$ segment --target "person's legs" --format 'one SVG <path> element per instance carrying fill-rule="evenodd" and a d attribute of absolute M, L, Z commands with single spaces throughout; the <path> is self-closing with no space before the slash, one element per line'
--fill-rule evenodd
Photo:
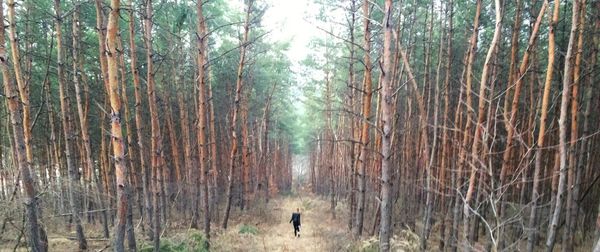
<path fill-rule="evenodd" d="M 294 225 L 294 235 L 296 238 L 298 230 L 298 226 L 296 225 Z"/>

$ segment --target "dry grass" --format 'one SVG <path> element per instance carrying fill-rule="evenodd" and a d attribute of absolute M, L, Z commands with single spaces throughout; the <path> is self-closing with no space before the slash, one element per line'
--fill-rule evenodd
<path fill-rule="evenodd" d="M 331 217 L 329 201 L 311 194 L 301 194 L 291 196 L 277 198 L 271 201 L 267 207 L 268 211 L 261 213 L 262 209 L 254 209 L 241 215 L 235 219 L 235 226 L 225 231 L 221 231 L 213 240 L 213 248 L 217 251 L 278 251 L 282 252 L 293 251 L 366 251 L 378 251 L 378 237 L 372 237 L 359 241 L 353 240 L 347 228 L 348 213 L 343 205 L 338 205 L 337 220 Z M 398 232 L 392 239 L 391 243 L 392 251 L 419 251 L 419 236 L 408 230 Z M 302 214 L 301 238 L 293 237 L 293 228 L 289 222 L 292 212 L 299 207 Z M 254 224 L 259 232 L 255 235 L 249 234 L 239 234 L 240 228 Z"/>
<path fill-rule="evenodd" d="M 359 241 L 354 241 L 347 227 L 349 213 L 345 205 L 341 201 L 336 209 L 337 220 L 331 217 L 329 199 L 306 193 L 274 197 L 267 205 L 257 203 L 248 210 L 242 211 L 236 208 L 232 208 L 232 216 L 228 229 L 224 230 L 219 227 L 220 222 L 214 222 L 212 230 L 211 247 L 212 251 L 306 251 L 378 251 L 378 241 L 376 237 L 369 238 Z M 204 236 L 200 231 L 188 229 L 184 224 L 179 225 L 172 223 L 161 239 L 161 251 L 203 251 L 198 237 Z M 49 251 L 77 251 L 77 242 L 68 237 L 75 237 L 74 231 L 68 232 L 63 218 L 47 218 L 45 224 L 49 233 Z M 392 240 L 393 251 L 418 251 L 418 238 L 413 232 L 401 231 Z M 299 208 L 302 214 L 301 237 L 297 238 L 293 236 L 293 227 L 289 222 L 292 212 Z M 90 247 L 89 251 L 109 250 L 110 240 L 87 240 Z M 86 223 L 85 228 L 88 237 L 100 237 L 102 233 L 100 224 L 93 225 Z M 149 240 L 145 240 L 141 231 L 136 230 L 138 248 L 142 251 L 152 246 Z M 0 241 L 0 251 L 13 251 L 14 242 L 4 243 Z M 26 251 L 26 244 L 23 238 L 21 245 L 17 251 Z"/>
<path fill-rule="evenodd" d="M 349 237 L 344 226 L 346 222 L 342 219 L 333 220 L 329 212 L 328 203 L 312 195 L 296 196 L 274 198 L 264 210 L 259 207 L 243 213 L 232 221 L 236 224 L 229 229 L 218 234 L 213 241 L 213 248 L 218 251 L 334 251 L 347 250 Z M 293 236 L 293 227 L 289 222 L 292 212 L 299 207 L 302 215 L 301 237 L 297 238 Z M 258 230 L 258 234 L 240 234 L 239 230 L 245 225 L 254 225 Z"/>

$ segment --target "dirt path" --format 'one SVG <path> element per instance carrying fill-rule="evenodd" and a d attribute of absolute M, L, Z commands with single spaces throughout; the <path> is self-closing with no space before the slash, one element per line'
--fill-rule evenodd
<path fill-rule="evenodd" d="M 346 225 L 346 220 L 340 218 L 333 220 L 330 213 L 328 202 L 313 195 L 305 194 L 281 197 L 272 200 L 265 211 L 263 217 L 266 221 L 252 223 L 259 229 L 257 235 L 244 235 L 228 233 L 222 235 L 217 243 L 223 245 L 222 249 L 226 250 L 243 251 L 332 251 L 337 251 L 344 250 L 349 243 Z M 292 213 L 296 208 L 300 208 L 301 216 L 301 237 L 294 237 L 292 224 L 289 222 Z M 237 225 L 234 230 L 240 230 L 242 225 L 248 225 L 248 219 L 244 220 L 243 214 L 240 219 L 236 220 Z M 232 247 L 226 247 L 225 243 L 238 244 Z M 344 215 L 338 212 L 338 216 Z"/>
<path fill-rule="evenodd" d="M 298 196 L 296 197 L 289 197 L 283 198 L 273 214 L 280 220 L 279 224 L 268 227 L 260 236 L 264 242 L 264 247 L 266 251 L 322 251 L 328 247 L 330 241 L 327 238 L 329 233 L 334 232 L 339 232 L 337 225 L 332 221 L 328 210 L 322 209 L 326 202 L 321 200 L 305 197 Z M 291 214 L 296 208 L 301 208 L 301 237 L 293 237 L 293 229 L 289 221 Z"/>

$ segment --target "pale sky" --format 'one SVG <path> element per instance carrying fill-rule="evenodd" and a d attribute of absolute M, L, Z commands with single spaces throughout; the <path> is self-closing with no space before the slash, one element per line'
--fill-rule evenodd
<path fill-rule="evenodd" d="M 298 83 L 290 89 L 293 102 L 297 112 L 302 114 L 306 111 L 303 102 L 305 98 L 301 88 L 307 83 L 306 76 L 301 76 L 301 66 L 300 62 L 309 54 L 310 50 L 308 46 L 312 38 L 316 37 L 323 36 L 322 32 L 307 21 L 310 14 L 318 11 L 318 7 L 313 4 L 313 0 L 266 0 L 269 6 L 262 20 L 262 24 L 271 32 L 266 39 L 273 42 L 280 41 L 290 41 L 290 47 L 286 54 L 292 63 L 292 68 L 293 74 Z"/>
<path fill-rule="evenodd" d="M 306 86 L 311 79 L 324 79 L 324 72 L 318 69 L 303 69 L 301 63 L 309 54 L 315 55 L 318 61 L 325 61 L 323 51 L 315 51 L 320 49 L 310 48 L 309 44 L 314 38 L 328 39 L 332 38 L 319 28 L 330 29 L 323 22 L 317 21 L 315 17 L 320 11 L 321 6 L 313 0 L 263 0 L 268 6 L 261 22 L 265 29 L 270 32 L 264 39 L 268 42 L 289 42 L 290 46 L 286 54 L 292 64 L 292 74 L 297 82 L 292 86 L 290 95 L 297 113 L 302 114 L 305 112 L 304 102 L 306 98 L 302 89 Z M 332 19 L 344 19 L 344 12 L 338 9 L 329 11 L 326 14 Z M 243 11 L 244 5 L 242 0 L 229 2 Z"/>
<path fill-rule="evenodd" d="M 272 41 L 283 41 L 290 40 L 291 44 L 288 53 L 291 61 L 296 64 L 307 56 L 307 47 L 309 42 L 312 37 L 322 36 L 321 32 L 316 28 L 305 20 L 308 14 L 318 11 L 317 7 L 311 2 L 314 0 L 266 0 L 270 7 L 266 11 L 262 24 L 271 32 L 267 38 Z"/>
<path fill-rule="evenodd" d="M 332 38 L 319 28 L 331 29 L 326 27 L 317 27 L 327 25 L 315 19 L 320 10 L 321 6 L 313 0 L 265 0 L 269 6 L 262 20 L 263 26 L 271 32 L 265 39 L 272 42 L 281 41 L 290 41 L 290 47 L 286 54 L 292 63 L 292 71 L 297 83 L 291 89 L 292 100 L 299 114 L 303 114 L 305 110 L 304 102 L 306 101 L 302 88 L 306 85 L 310 79 L 323 79 L 325 76 L 324 72 L 318 69 L 303 69 L 311 72 L 302 71 L 301 61 L 305 59 L 309 54 L 313 54 L 317 56 L 317 60 L 325 61 L 323 53 L 309 47 L 309 43 L 315 38 L 330 39 Z M 345 14 L 338 9 L 326 12 L 329 18 L 343 20 Z"/>

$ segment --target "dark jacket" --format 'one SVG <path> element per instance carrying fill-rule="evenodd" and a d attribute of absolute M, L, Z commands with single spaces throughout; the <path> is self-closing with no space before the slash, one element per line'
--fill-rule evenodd
<path fill-rule="evenodd" d="M 293 225 L 300 226 L 300 213 L 293 213 L 291 218 L 290 223 L 294 222 L 293 223 Z"/>

